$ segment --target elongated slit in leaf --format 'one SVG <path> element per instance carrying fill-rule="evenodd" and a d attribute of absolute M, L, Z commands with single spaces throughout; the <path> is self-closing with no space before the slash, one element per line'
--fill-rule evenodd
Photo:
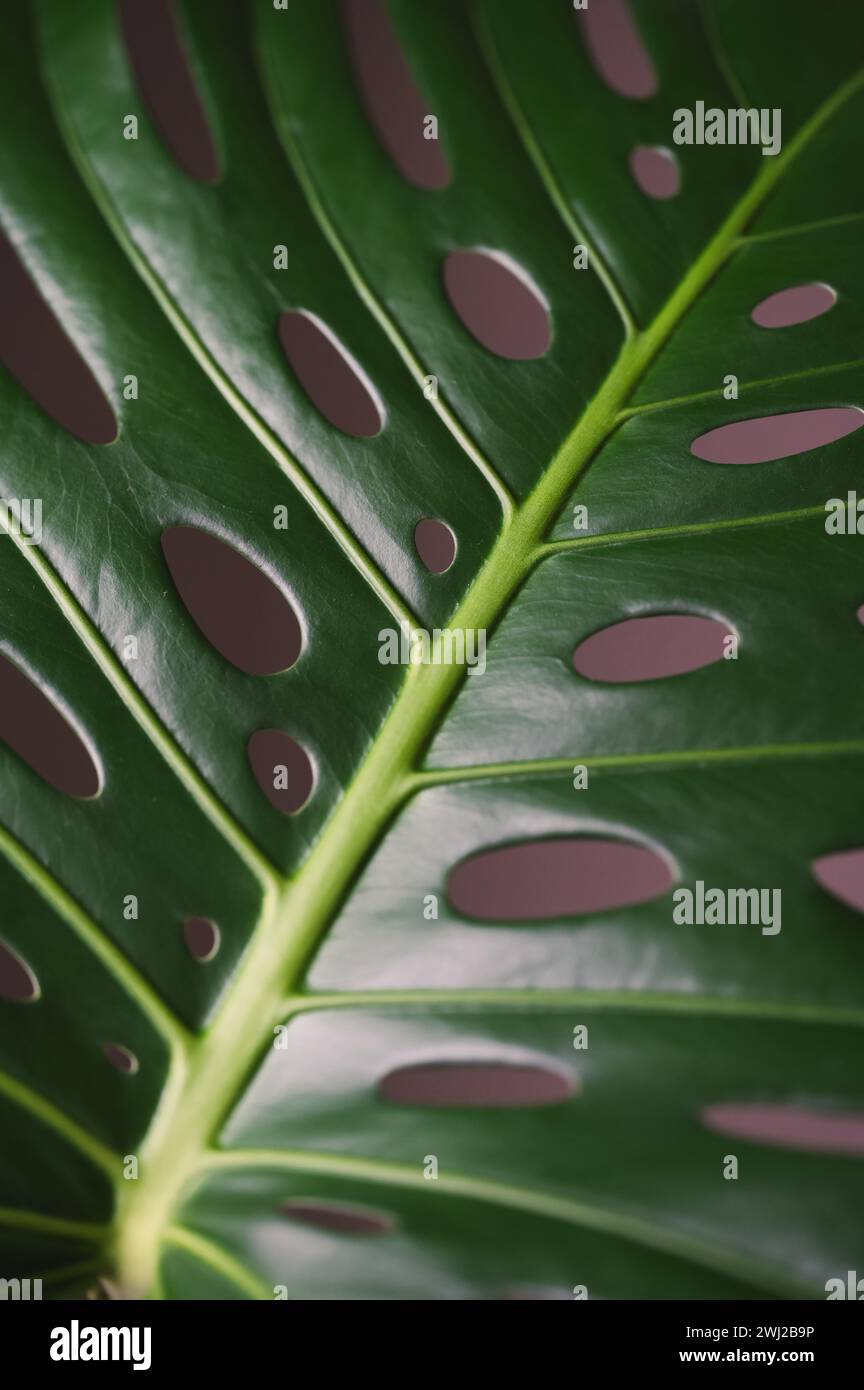
<path fill-rule="evenodd" d="M 819 408 L 751 418 L 719 426 L 698 436 L 691 444 L 691 453 L 697 458 L 710 463 L 729 465 L 751 465 L 787 458 L 828 445 L 860 429 L 864 422 L 864 411 L 859 407 L 844 406 Z"/>
<path fill-rule="evenodd" d="M 33 678 L 8 657 L 0 653 L 0 737 L 49 785 L 71 797 L 86 799 L 96 797 L 102 788 L 102 775 L 94 754 L 69 719 L 53 701 L 35 682 Z"/>
<path fill-rule="evenodd" d="M 379 0 L 342 0 L 341 11 L 352 67 L 363 104 L 372 125 L 398 171 L 408 182 L 423 190 L 441 190 L 450 183 L 451 173 L 441 147 L 436 117 L 421 94 L 384 4 Z M 429 116 L 435 117 L 435 126 L 430 125 Z"/>
<path fill-rule="evenodd" d="M 749 1102 L 718 1104 L 706 1107 L 701 1114 L 706 1127 L 731 1137 L 773 1147 L 793 1149 L 806 1152 L 864 1156 L 864 1114 L 818 1109 L 799 1105 Z"/>
<path fill-rule="evenodd" d="M 447 898 L 456 911 L 475 921 L 540 921 L 605 911 L 649 901 L 664 894 L 674 881 L 670 866 L 660 854 L 644 845 L 622 840 L 588 836 L 530 840 L 483 850 L 462 861 L 449 873 Z"/>
<path fill-rule="evenodd" d="M 836 292 L 828 285 L 821 283 L 811 283 L 789 287 L 771 294 L 759 302 L 751 312 L 752 321 L 762 328 L 775 329 L 806 323 L 828 312 L 837 302 Z"/>
<path fill-rule="evenodd" d="M 598 682 L 621 683 L 657 680 L 693 671 L 722 660 L 726 643 L 733 630 L 718 619 L 686 614 L 664 614 L 626 619 L 602 629 L 583 640 L 573 653 L 573 666 L 579 675 Z"/>
<path fill-rule="evenodd" d="M 93 445 L 109 445 L 117 439 L 118 430 L 114 411 L 91 369 L 62 328 L 25 268 L 12 244 L 0 229 L 0 297 L 4 306 L 0 319 L 0 361 L 41 408 L 58 424 L 78 439 Z"/>
<path fill-rule="evenodd" d="M 498 1109 L 536 1107 L 558 1104 L 571 1098 L 579 1090 L 576 1075 L 566 1073 L 558 1066 L 524 1062 L 464 1060 L 418 1063 L 395 1069 L 382 1078 L 377 1091 L 381 1098 L 393 1104 L 437 1108 L 485 1108 Z"/>
<path fill-rule="evenodd" d="M 140 94 L 168 150 L 185 173 L 198 182 L 215 183 L 220 177 L 219 161 L 209 123 L 180 34 L 172 0 L 119 0 L 118 9 L 122 35 Z"/>
<path fill-rule="evenodd" d="M 579 26 L 592 63 L 601 78 L 611 90 L 624 97 L 640 100 L 651 98 L 659 90 L 655 67 L 639 33 L 631 4 L 626 0 L 592 0 L 587 6 L 573 12 Z"/>
<path fill-rule="evenodd" d="M 254 563 L 232 545 L 196 527 L 184 525 L 167 528 L 161 539 L 163 554 L 180 597 L 193 620 L 210 644 L 228 661 L 250 675 L 273 675 L 289 669 L 298 660 L 303 642 L 302 626 L 287 595 Z"/>
<path fill-rule="evenodd" d="M 281 1215 L 293 1221 L 335 1233 L 365 1237 L 385 1235 L 395 1229 L 395 1222 L 388 1214 L 367 1208 L 321 1200 L 300 1198 L 288 1200 L 280 1204 L 279 1211 Z"/>
<path fill-rule="evenodd" d="M 279 337 L 285 355 L 304 390 L 316 408 L 329 423 L 346 434 L 356 437 L 372 437 L 381 432 L 384 416 L 373 389 L 360 368 L 323 322 L 305 311 L 290 311 L 282 314 L 279 321 Z"/>

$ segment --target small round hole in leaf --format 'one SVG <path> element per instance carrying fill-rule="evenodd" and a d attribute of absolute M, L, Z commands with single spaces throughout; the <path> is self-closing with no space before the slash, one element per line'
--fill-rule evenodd
<path fill-rule="evenodd" d="M 647 196 L 655 200 L 669 200 L 679 193 L 681 184 L 679 164 L 673 153 L 667 149 L 657 146 L 637 146 L 631 153 L 629 163 L 632 176 L 639 189 Z"/>
<path fill-rule="evenodd" d="M 201 917 L 192 917 L 185 920 L 183 928 L 185 942 L 190 954 L 198 961 L 205 963 L 212 959 L 217 954 L 220 943 L 220 933 L 217 925 L 209 919 Z"/>
<path fill-rule="evenodd" d="M 0 999 L 15 1003 L 28 1003 L 37 1001 L 41 992 L 36 975 L 23 958 L 6 943 L 0 939 Z"/>
<path fill-rule="evenodd" d="M 270 803 L 283 814 L 292 815 L 300 811 L 309 799 L 313 790 L 315 778 L 313 765 L 307 753 L 290 735 L 281 730 L 265 729 L 252 733 L 247 746 L 247 755 L 256 780 Z"/>
<path fill-rule="evenodd" d="M 139 1069 L 139 1061 L 135 1054 L 125 1046 L 114 1043 L 108 1043 L 103 1046 L 103 1053 L 110 1065 L 120 1072 L 131 1075 L 137 1073 Z"/>
<path fill-rule="evenodd" d="M 419 557 L 427 570 L 434 574 L 442 574 L 450 568 L 455 558 L 457 548 L 455 535 L 447 524 L 434 518 L 425 518 L 417 523 L 414 532 L 414 541 Z"/>
<path fill-rule="evenodd" d="M 549 1286 L 521 1285 L 506 1289 L 501 1296 L 502 1301 L 572 1301 L 573 1293 L 567 1288 Z"/>

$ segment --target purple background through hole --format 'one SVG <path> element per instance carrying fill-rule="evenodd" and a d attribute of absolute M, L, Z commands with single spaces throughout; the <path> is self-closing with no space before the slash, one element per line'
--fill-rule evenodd
<path fill-rule="evenodd" d="M 0 999 L 17 1003 L 23 1003 L 38 997 L 39 990 L 38 981 L 25 960 L 0 939 Z"/>
<path fill-rule="evenodd" d="M 88 748 L 66 717 L 30 678 L 13 662 L 0 653 L 0 737 L 40 776 L 52 786 L 71 797 L 86 798 L 95 796 L 100 790 L 100 773 Z"/>
<path fill-rule="evenodd" d="M 520 842 L 478 852 L 452 868 L 447 885 L 448 900 L 459 913 L 478 921 L 537 921 L 601 911 L 659 897 L 669 888 L 674 878 L 664 858 L 646 846 L 622 840 L 571 836 Z"/>
<path fill-rule="evenodd" d="M 591 0 L 587 9 L 573 11 L 591 60 L 599 76 L 617 94 L 630 99 L 648 99 L 658 91 L 658 81 L 653 62 L 642 41 L 634 14 L 626 0 Z"/>
<path fill-rule="evenodd" d="M 758 326 L 769 329 L 792 326 L 806 322 L 827 312 L 836 302 L 836 294 L 829 286 L 819 283 L 810 283 L 786 288 L 766 297 L 752 309 L 751 318 Z"/>
<path fill-rule="evenodd" d="M 119 0 L 118 11 L 123 39 L 139 91 L 154 123 L 175 160 L 189 176 L 199 182 L 214 183 L 219 177 L 218 158 L 209 125 L 182 42 L 172 0 Z"/>
<path fill-rule="evenodd" d="M 725 623 L 712 618 L 694 615 L 666 614 L 626 619 L 591 635 L 578 646 L 573 654 L 573 667 L 583 677 L 605 683 L 639 682 L 682 674 L 724 659 L 724 640 L 732 631 Z"/>
<path fill-rule="evenodd" d="M 292 605 L 280 588 L 238 549 L 217 537 L 192 526 L 176 526 L 164 530 L 161 541 L 164 558 L 182 603 L 209 643 L 227 660 L 249 675 L 269 675 L 288 670 L 297 661 L 302 645 L 302 628 Z"/>
<path fill-rule="evenodd" d="M 423 118 L 432 113 L 418 88 L 413 74 L 404 56 L 393 26 L 381 0 L 342 0 L 341 13 L 350 59 L 359 93 L 371 124 L 400 174 L 410 183 L 425 190 L 443 189 L 450 181 L 450 170 L 439 139 L 425 139 Z"/>
<path fill-rule="evenodd" d="M 680 172 L 678 162 L 672 152 L 659 147 L 637 146 L 631 153 L 629 161 L 631 173 L 637 185 L 645 195 L 658 200 L 664 200 L 676 196 L 680 190 Z"/>
<path fill-rule="evenodd" d="M 288 311 L 281 315 L 278 328 L 280 342 L 288 362 L 313 404 L 329 423 L 346 434 L 356 437 L 372 437 L 380 432 L 383 422 L 377 403 L 356 369 L 333 338 L 306 312 Z"/>
<path fill-rule="evenodd" d="M 512 360 L 525 360 L 540 357 L 547 351 L 552 336 L 548 310 L 536 291 L 513 269 L 502 260 L 484 251 L 458 250 L 447 255 L 443 268 L 443 283 L 450 303 L 467 330 L 485 347 L 497 355 Z"/>
<path fill-rule="evenodd" d="M 117 438 L 117 425 L 112 408 L 91 371 L 65 333 L 27 273 L 16 251 L 0 230 L 0 361 L 50 417 L 76 437 L 87 443 L 105 445 Z"/>
<path fill-rule="evenodd" d="M 762 463 L 793 456 L 835 441 L 859 429 L 864 423 L 864 411 L 856 407 L 821 407 L 819 408 L 735 421 L 712 429 L 693 439 L 690 452 L 702 461 L 726 465 L 744 465 Z"/>

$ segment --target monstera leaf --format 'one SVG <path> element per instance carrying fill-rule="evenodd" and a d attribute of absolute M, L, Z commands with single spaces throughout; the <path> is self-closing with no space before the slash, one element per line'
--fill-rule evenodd
<path fill-rule="evenodd" d="M 126 1295 L 174 1299 L 824 1296 L 825 1281 L 861 1267 L 864 939 L 852 875 L 861 852 L 862 540 L 826 526 L 826 502 L 853 492 L 861 475 L 861 221 L 862 13 L 839 0 L 741 0 L 592 2 L 357 0 L 185 0 L 170 11 L 148 0 L 5 5 L 1 222 L 46 323 L 63 331 L 109 426 L 82 440 L 15 365 L 0 381 L 3 497 L 42 501 L 42 540 L 13 525 L 1 548 L 3 681 L 0 1253 L 4 1277 L 42 1277 L 47 1294 L 79 1298 L 103 1276 Z M 781 113 L 782 144 L 673 144 L 673 113 L 698 106 Z M 755 890 L 782 905 L 767 922 L 676 921 L 675 904 L 708 889 Z M 187 111 L 179 134 L 160 104 L 139 31 L 147 10 Z M 658 635 L 671 615 L 690 634 L 674 660 Z M 811 307 L 772 326 L 791 289 Z"/>

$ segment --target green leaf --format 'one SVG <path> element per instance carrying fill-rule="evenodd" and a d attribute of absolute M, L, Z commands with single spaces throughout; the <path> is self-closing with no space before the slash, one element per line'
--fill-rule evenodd
<path fill-rule="evenodd" d="M 174 161 L 137 86 L 113 3 L 4 7 L 0 221 L 31 279 L 107 396 L 119 425 L 113 444 L 83 444 L 43 410 L 11 373 L 0 376 L 3 496 L 44 500 L 42 544 L 12 533 L 0 549 L 1 651 L 44 692 L 90 749 L 102 781 L 87 800 L 56 790 L 7 744 L 0 745 L 0 940 L 38 983 L 37 998 L 0 1004 L 0 1262 L 9 1277 L 43 1277 L 55 1297 L 74 1297 L 101 1275 L 135 1296 L 183 1298 L 604 1298 L 817 1296 L 864 1259 L 859 1204 L 864 946 L 859 913 L 818 885 L 813 860 L 859 846 L 863 743 L 856 699 L 864 670 L 858 537 L 827 534 L 825 502 L 857 487 L 862 435 L 751 467 L 720 467 L 690 453 L 696 437 L 731 421 L 826 407 L 861 407 L 860 127 L 862 15 L 844 3 L 645 0 L 632 8 L 659 78 L 656 95 L 633 101 L 608 88 L 594 69 L 570 4 L 389 0 L 390 15 L 453 176 L 444 189 L 415 188 L 395 167 L 365 113 L 337 4 L 183 0 L 177 20 L 217 153 L 219 178 L 199 183 Z M 680 885 L 780 889 L 783 929 L 675 923 L 672 897 L 532 922 L 468 918 L 451 901 L 450 870 L 490 847 L 567 837 L 616 838 L 655 850 Z M 174 526 L 194 526 L 231 544 L 290 597 L 305 634 L 297 664 L 273 676 L 248 675 L 224 659 L 190 617 L 159 545 Z M 574 672 L 571 654 L 585 638 L 624 619 L 672 611 L 718 618 L 738 637 L 738 657 L 648 683 L 598 683 Z M 452 251 L 480 249 L 506 256 L 548 305 L 553 337 L 543 357 L 503 360 L 470 336 L 444 295 L 441 264 Z M 312 404 L 279 348 L 279 315 L 297 309 L 318 317 L 359 367 L 385 408 L 381 433 L 361 439 L 335 429 Z M 672 111 L 696 104 L 782 109 L 783 150 L 772 157 L 749 145 L 676 146 L 681 192 L 661 202 L 640 192 L 627 169 L 633 146 L 671 146 Z M 543 1105 L 405 1103 L 387 1085 L 413 1067 L 542 1070 L 560 1090 Z M 249 736 L 265 728 L 290 734 L 316 769 L 309 805 L 286 817 L 263 794 L 246 759 Z M 467 678 L 465 664 L 382 665 L 381 633 L 402 625 L 488 632 L 486 669 Z M 830 284 L 837 302 L 823 317 L 779 330 L 758 329 L 749 314 L 770 293 L 812 281 Z M 812 1122 L 783 1146 L 712 1127 L 721 1105 Z M 425 517 L 444 519 L 458 540 L 454 565 L 435 576 L 416 557 L 413 528 Z M 185 944 L 190 917 L 216 924 L 219 950 L 202 961 Z"/>

